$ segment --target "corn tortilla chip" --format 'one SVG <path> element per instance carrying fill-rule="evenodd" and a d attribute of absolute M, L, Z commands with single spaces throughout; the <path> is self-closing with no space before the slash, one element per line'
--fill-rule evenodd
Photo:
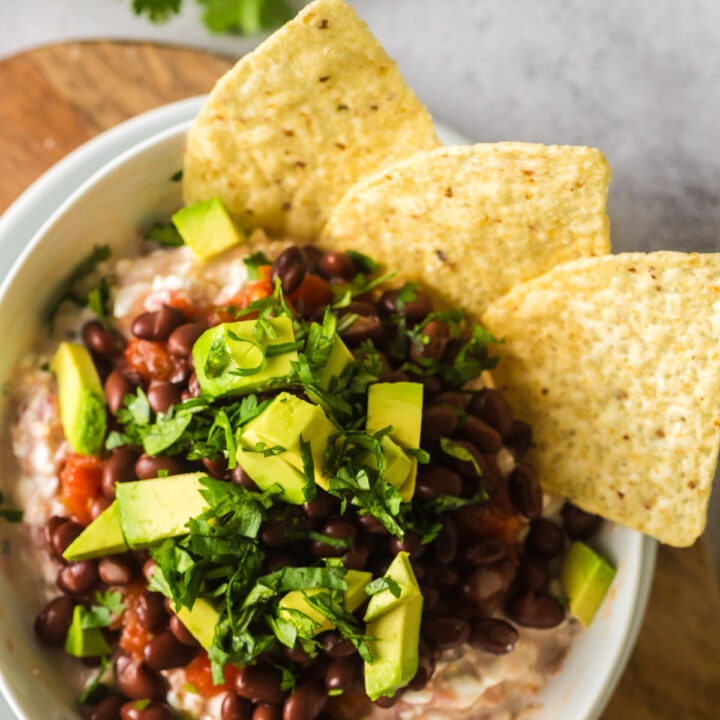
<path fill-rule="evenodd" d="M 508 291 L 515 284 L 541 274 L 559 263 L 609 252 L 609 223 L 605 209 L 610 170 L 601 152 L 593 148 L 543 145 L 510 142 L 441 148 L 416 155 L 361 181 L 348 192 L 330 218 L 319 242 L 326 247 L 355 248 L 379 259 L 406 280 L 420 280 L 436 299 L 447 306 L 465 306 L 478 318 L 492 300 Z"/>
<path fill-rule="evenodd" d="M 340 0 L 316 0 L 254 51 L 241 59 L 216 85 L 188 134 L 183 181 L 184 198 L 187 205 L 218 196 L 243 228 L 261 227 L 275 235 L 288 234 L 300 240 L 316 237 L 336 203 L 358 178 L 414 153 L 438 146 L 431 117 L 406 85 L 394 63 L 350 6 Z"/>
<path fill-rule="evenodd" d="M 488 329 L 507 343 L 496 347 L 501 360 L 494 374 L 496 383 L 512 403 L 518 415 L 532 424 L 535 444 L 528 459 L 538 468 L 544 490 L 564 496 L 583 508 L 677 546 L 688 546 L 703 532 L 720 437 L 720 254 L 700 255 L 658 251 L 650 254 L 632 253 L 580 260 L 557 267 L 540 277 L 516 287 L 489 307 L 482 320 Z"/>

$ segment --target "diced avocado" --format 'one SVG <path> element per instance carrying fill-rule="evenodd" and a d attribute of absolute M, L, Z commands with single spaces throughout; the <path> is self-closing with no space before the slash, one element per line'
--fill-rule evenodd
<path fill-rule="evenodd" d="M 332 622 L 308 604 L 305 595 L 311 596 L 323 592 L 322 588 L 301 591 L 297 590 L 287 593 L 281 600 L 279 604 L 280 616 L 292 621 L 292 615 L 287 612 L 283 613 L 283 608 L 299 611 L 317 623 L 316 634 L 332 629 L 334 626 Z M 347 584 L 347 588 L 344 594 L 346 606 L 349 612 L 354 612 L 368 598 L 363 588 L 372 578 L 372 574 L 367 572 L 348 570 L 344 578 Z"/>
<path fill-rule="evenodd" d="M 391 610 L 366 625 L 366 634 L 372 639 L 367 642 L 373 659 L 373 663 L 365 663 L 365 690 L 372 701 L 381 696 L 392 696 L 401 688 L 407 685 L 417 673 L 419 657 L 419 640 L 423 601 L 422 595 L 412 595 Z"/>
<path fill-rule="evenodd" d="M 106 430 L 106 404 L 103 389 L 96 369 L 89 353 L 84 346 L 63 341 L 58 348 L 51 362 L 50 366 L 57 379 L 61 421 L 65 436 L 74 451 L 86 455 L 99 455 L 102 449 Z"/>
<path fill-rule="evenodd" d="M 83 628 L 83 621 L 87 612 L 82 605 L 77 605 L 74 609 L 71 623 L 65 640 L 65 650 L 68 654 L 81 658 L 111 654 L 111 650 L 105 639 L 101 629 L 97 627 Z"/>
<path fill-rule="evenodd" d="M 421 383 L 399 382 L 397 383 L 375 383 L 370 386 L 368 392 L 368 406 L 367 429 L 371 431 L 377 431 L 391 425 L 392 429 L 389 434 L 392 439 L 404 448 L 414 449 L 419 448 L 421 431 L 423 396 L 423 387 Z"/>
<path fill-rule="evenodd" d="M 267 347 L 296 342 L 291 319 L 283 316 L 268 321 L 276 331 L 277 337 L 268 339 L 265 347 L 255 336 L 257 320 L 250 320 L 220 324 L 205 331 L 198 339 L 193 348 L 193 356 L 197 378 L 202 392 L 214 398 L 244 394 L 287 385 L 287 379 L 292 369 L 291 363 L 298 361 L 297 351 L 293 350 L 275 355 L 263 357 Z M 243 374 L 258 367 L 260 371 Z"/>
<path fill-rule="evenodd" d="M 416 458 L 412 458 L 412 466 L 408 477 L 399 490 L 403 502 L 409 502 L 413 499 L 416 484 L 417 470 L 418 462 Z"/>
<path fill-rule="evenodd" d="M 192 518 L 199 516 L 207 507 L 207 503 L 200 493 L 202 486 L 200 481 L 208 475 L 201 473 L 192 473 L 118 484 L 116 490 L 122 528 L 127 544 L 133 549 L 140 549 L 165 538 L 186 534 L 188 530 L 185 524 Z"/>
<path fill-rule="evenodd" d="M 202 598 L 197 598 L 194 602 L 192 608 L 183 607 L 176 613 L 181 621 L 187 629 L 206 650 L 210 648 L 214 639 L 215 627 L 219 619 L 219 615 L 217 611 L 210 602 Z"/>
<path fill-rule="evenodd" d="M 561 580 L 569 601 L 569 607 L 572 614 L 586 627 L 590 624 L 601 604 L 616 574 L 616 570 L 601 556 L 582 542 L 576 541 L 571 545 L 563 564 L 561 575 Z"/>
<path fill-rule="evenodd" d="M 279 446 L 284 447 L 286 451 L 277 456 L 302 472 L 303 466 L 301 447 L 301 438 L 310 444 L 314 467 L 315 481 L 321 487 L 327 490 L 329 486 L 328 478 L 323 475 L 326 463 L 326 455 L 330 437 L 339 432 L 320 407 L 288 393 L 280 393 L 260 415 L 248 424 L 249 431 L 269 448 Z M 245 440 L 248 429 L 242 436 Z"/>
<path fill-rule="evenodd" d="M 333 378 L 340 376 L 348 365 L 354 361 L 353 355 L 342 340 L 339 335 L 335 334 L 328 358 L 328 359 L 319 376 L 318 383 L 322 389 L 328 389 Z M 308 395 L 312 401 L 321 405 L 327 410 L 329 409 L 321 398 L 314 393 L 308 391 Z"/>
<path fill-rule="evenodd" d="M 266 457 L 261 453 L 256 452 L 251 449 L 240 447 L 237 452 L 236 458 L 238 463 L 262 490 L 266 490 L 276 484 L 282 487 L 282 499 L 291 504 L 301 504 L 305 502 L 303 491 L 305 484 L 305 478 L 302 473 L 282 459 L 282 455 L 275 455 Z M 254 447 L 254 441 L 251 446 Z"/>
<path fill-rule="evenodd" d="M 392 610 L 412 597 L 419 596 L 421 592 L 412 568 L 408 552 L 399 552 L 388 568 L 384 576 L 393 580 L 399 585 L 401 592 L 397 599 L 388 588 L 372 596 L 364 617 L 365 622 L 370 622 Z"/>
<path fill-rule="evenodd" d="M 202 260 L 207 260 L 233 246 L 245 241 L 245 236 L 235 225 L 227 210 L 220 199 L 216 197 L 209 200 L 197 203 L 176 212 L 172 217 L 172 221 L 186 244 L 191 248 L 196 256 Z"/>
<path fill-rule="evenodd" d="M 408 479 L 413 467 L 413 461 L 387 434 L 381 438 L 380 444 L 385 462 L 385 469 L 383 477 L 386 481 L 400 489 Z M 374 453 L 366 453 L 362 459 L 363 463 L 372 468 L 377 470 L 377 460 Z"/>
<path fill-rule="evenodd" d="M 64 551 L 63 556 L 67 561 L 74 562 L 124 552 L 128 549 L 121 526 L 118 501 L 114 502 L 85 528 L 82 532 Z"/>

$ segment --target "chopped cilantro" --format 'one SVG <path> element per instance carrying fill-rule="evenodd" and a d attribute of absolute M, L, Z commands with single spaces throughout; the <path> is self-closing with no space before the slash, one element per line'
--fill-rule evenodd
<path fill-rule="evenodd" d="M 251 255 L 243 259 L 243 262 L 247 268 L 248 272 L 248 278 L 251 280 L 257 280 L 260 276 L 259 268 L 263 266 L 267 266 L 271 265 L 271 261 L 267 257 L 262 251 L 256 251 Z"/>
<path fill-rule="evenodd" d="M 364 589 L 366 594 L 369 596 L 376 594 L 388 589 L 395 598 L 399 598 L 401 594 L 401 589 L 399 584 L 394 580 L 387 576 L 377 578 L 366 585 Z"/>
<path fill-rule="evenodd" d="M 367 255 L 357 251 L 351 250 L 347 250 L 346 253 L 354 262 L 360 273 L 367 274 L 371 274 L 380 269 L 381 265 Z"/>
<path fill-rule="evenodd" d="M 184 245 L 184 241 L 175 226 L 171 223 L 164 224 L 162 223 L 154 223 L 145 234 L 145 240 L 156 242 L 167 247 L 178 247 Z"/>
<path fill-rule="evenodd" d="M 110 665 L 110 659 L 106 656 L 102 656 L 100 666 L 96 674 L 77 699 L 78 703 L 84 705 L 96 705 L 104 699 L 110 694 L 110 688 L 105 684 L 101 682 L 103 676 L 106 672 Z"/>
<path fill-rule="evenodd" d="M 471 463 L 478 475 L 482 476 L 483 473 L 475 457 L 466 447 L 454 442 L 449 437 L 440 437 L 440 447 L 443 452 L 448 455 L 462 461 Z"/>

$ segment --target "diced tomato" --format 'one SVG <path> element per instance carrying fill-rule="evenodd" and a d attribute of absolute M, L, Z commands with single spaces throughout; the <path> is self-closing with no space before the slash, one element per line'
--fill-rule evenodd
<path fill-rule="evenodd" d="M 70 457 L 60 471 L 60 500 L 74 519 L 84 525 L 88 525 L 92 519 L 90 508 L 94 500 L 102 495 L 101 485 L 103 464 L 100 459 L 93 457 L 76 454 Z"/>
<path fill-rule="evenodd" d="M 184 296 L 171 294 L 167 304 L 182 311 L 185 315 L 188 321 L 194 320 L 198 309 Z"/>
<path fill-rule="evenodd" d="M 122 618 L 122 632 L 119 643 L 122 650 L 140 660 L 142 659 L 144 649 L 152 637 L 151 633 L 146 630 L 139 624 L 136 607 L 137 603 L 145 588 L 145 582 L 135 582 L 123 588 L 125 607 Z"/>
<path fill-rule="evenodd" d="M 222 685 L 214 685 L 212 679 L 211 665 L 206 651 L 201 651 L 185 669 L 186 680 L 200 696 L 208 698 L 227 691 L 233 687 L 240 671 L 235 666 L 227 665 L 224 668 L 225 683 Z"/>
<path fill-rule="evenodd" d="M 330 303 L 332 299 L 332 292 L 330 284 L 322 278 L 316 275 L 309 274 L 305 276 L 302 283 L 298 289 L 288 297 L 293 306 L 299 311 L 304 313 L 308 313 L 312 312 L 318 308 Z"/>
<path fill-rule="evenodd" d="M 171 375 L 173 368 L 173 363 L 166 349 L 166 343 L 132 338 L 128 343 L 125 349 L 124 354 L 130 370 L 137 372 L 142 378 L 147 383 L 154 379 L 165 380 Z"/>

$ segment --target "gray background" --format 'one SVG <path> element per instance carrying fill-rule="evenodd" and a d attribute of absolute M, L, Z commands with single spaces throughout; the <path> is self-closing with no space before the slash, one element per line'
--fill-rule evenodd
<path fill-rule="evenodd" d="M 609 205 L 614 250 L 651 249 L 720 250 L 720 0 L 355 0 L 354 5 L 397 61 L 406 78 L 435 116 L 477 141 L 518 140 L 600 146 L 614 169 Z M 201 25 L 195 0 L 186 0 L 183 14 L 166 25 L 155 26 L 132 15 L 129 0 L 0 0 L 0 57 L 43 43 L 87 37 L 146 38 L 211 48 L 241 55 L 260 40 L 209 36 Z M 716 491 L 707 531 L 720 568 L 720 494 Z"/>

